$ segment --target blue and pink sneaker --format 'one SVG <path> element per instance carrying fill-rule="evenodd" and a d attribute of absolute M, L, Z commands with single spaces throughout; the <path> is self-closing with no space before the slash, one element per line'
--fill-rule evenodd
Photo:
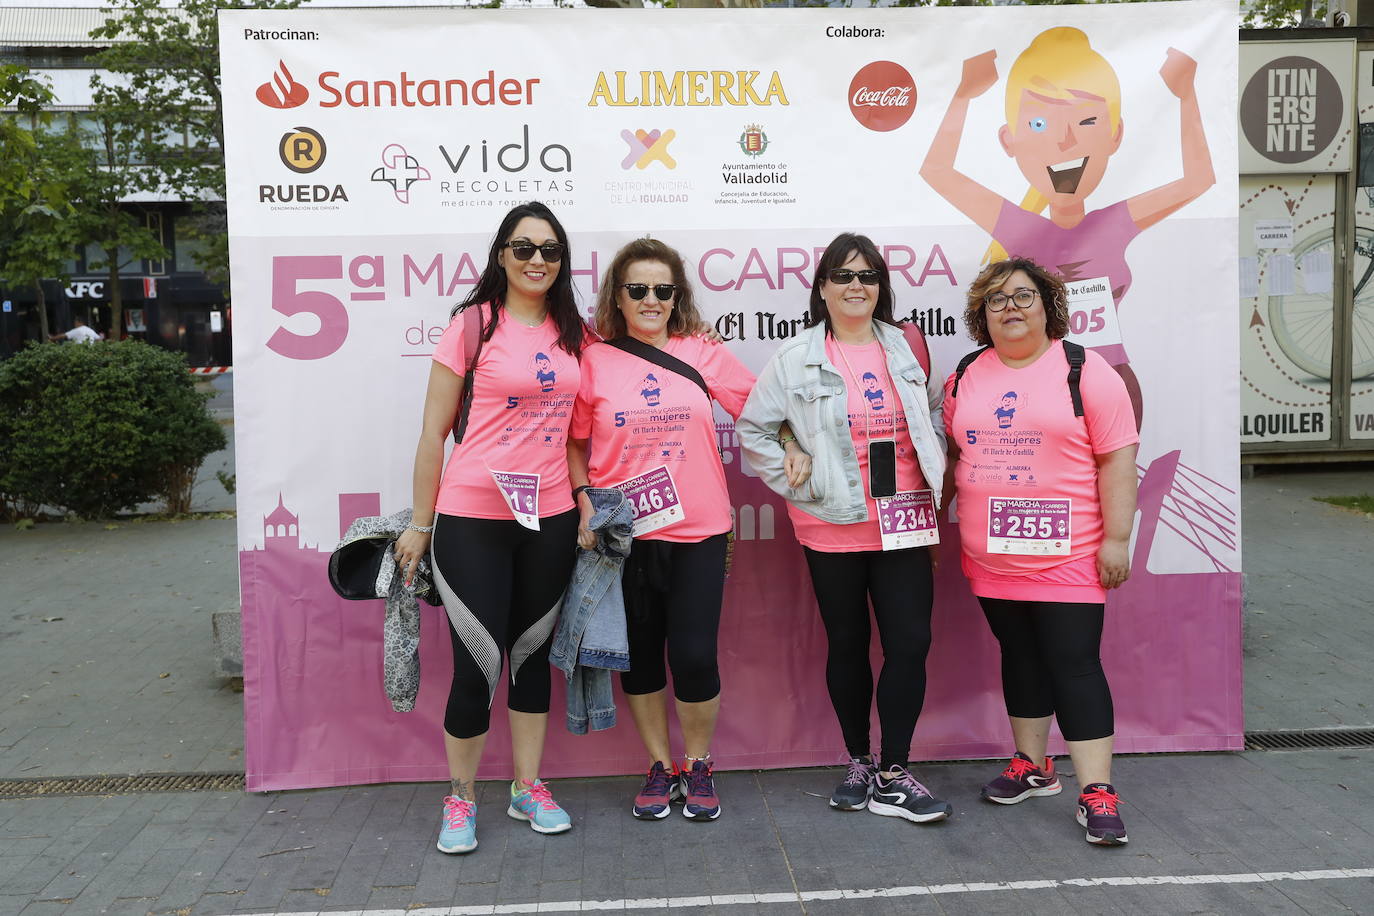
<path fill-rule="evenodd" d="M 717 819 L 722 811 L 714 786 L 712 771 L 712 764 L 702 759 L 690 760 L 690 767 L 680 773 L 681 789 L 684 799 L 683 816 L 689 819 L 706 821 Z"/>
<path fill-rule="evenodd" d="M 557 834 L 571 829 L 571 818 L 552 798 L 549 788 L 541 779 L 523 780 L 511 784 L 511 798 L 507 813 L 511 818 L 528 821 L 533 830 L 542 834 Z"/>
<path fill-rule="evenodd" d="M 672 802 L 681 797 L 680 775 L 675 765 L 671 774 L 660 761 L 655 761 L 645 777 L 644 782 L 633 803 L 632 814 L 638 819 L 661 819 L 668 816 Z"/>
<path fill-rule="evenodd" d="M 449 854 L 464 854 L 475 850 L 478 844 L 475 833 L 475 818 L 477 806 L 475 802 L 451 795 L 444 798 L 444 810 L 437 845 L 439 851 Z"/>

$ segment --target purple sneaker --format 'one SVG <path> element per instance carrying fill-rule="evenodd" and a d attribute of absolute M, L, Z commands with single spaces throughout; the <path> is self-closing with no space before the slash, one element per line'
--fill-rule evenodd
<path fill-rule="evenodd" d="M 690 769 L 681 772 L 681 790 L 685 798 L 683 813 L 684 817 L 695 820 L 713 820 L 719 818 L 721 811 L 719 800 L 715 792 L 711 764 L 701 759 L 691 760 Z"/>
<path fill-rule="evenodd" d="M 1120 798 L 1112 785 L 1104 783 L 1095 783 L 1084 787 L 1079 797 L 1076 819 L 1078 824 L 1086 829 L 1086 842 L 1096 845 L 1113 846 L 1126 845 L 1128 839 L 1124 824 L 1119 814 Z"/>
<path fill-rule="evenodd" d="M 1006 805 L 1016 804 L 1034 796 L 1052 796 L 1060 793 L 1063 789 L 1056 775 L 1053 760 L 1047 756 L 1044 760 L 1044 767 L 1039 767 L 1026 755 L 1018 751 L 1001 774 L 982 787 L 982 798 L 988 801 Z"/>
<path fill-rule="evenodd" d="M 645 777 L 644 782 L 633 803 L 632 814 L 638 819 L 661 819 L 668 816 L 672 802 L 681 796 L 681 788 L 679 782 L 679 775 L 675 767 L 670 775 L 661 762 L 655 761 Z"/>

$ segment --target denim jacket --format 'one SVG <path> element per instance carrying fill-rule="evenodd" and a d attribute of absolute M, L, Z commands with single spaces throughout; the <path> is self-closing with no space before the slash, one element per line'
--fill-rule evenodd
<path fill-rule="evenodd" d="M 550 653 L 550 662 L 568 677 L 567 704 L 567 726 L 573 734 L 582 734 L 615 726 L 616 714 L 612 692 L 611 671 L 630 668 L 627 630 L 621 582 L 624 559 L 631 552 L 633 508 L 620 490 L 612 488 L 588 488 L 586 492 L 595 511 L 589 526 L 597 535 L 597 546 L 591 550 L 578 549 L 576 565 L 564 598 Z"/>
<path fill-rule="evenodd" d="M 765 366 L 735 426 L 748 462 L 768 486 L 797 507 L 822 520 L 837 524 L 852 524 L 868 520 L 866 490 L 848 425 L 845 377 L 829 360 L 825 351 L 826 329 L 820 322 L 782 345 Z M 935 504 L 939 506 L 946 463 L 942 413 L 943 385 L 930 383 L 899 328 L 875 320 L 873 328 L 886 353 L 887 366 L 902 405 L 925 485 L 933 491 Z M 784 471 L 784 450 L 777 440 L 777 428 L 786 419 L 801 446 L 813 459 L 811 479 L 799 489 L 789 488 Z"/>

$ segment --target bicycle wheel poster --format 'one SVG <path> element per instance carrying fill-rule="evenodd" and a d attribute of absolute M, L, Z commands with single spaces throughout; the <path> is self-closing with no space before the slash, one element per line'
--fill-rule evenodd
<path fill-rule="evenodd" d="M 324 576 L 328 553 L 352 519 L 406 508 L 430 355 L 455 303 L 473 289 L 499 218 L 515 203 L 538 198 L 554 209 L 572 237 L 565 264 L 589 309 L 611 257 L 625 241 L 651 233 L 684 253 L 703 313 L 753 372 L 800 327 L 818 254 L 840 230 L 870 234 L 890 264 L 898 314 L 921 324 L 941 380 L 973 346 L 961 323 L 965 291 L 983 262 L 1032 239 L 1057 238 L 1041 255 L 1072 287 L 1071 336 L 1101 354 L 1130 390 L 1140 431 L 1140 502 L 1129 583 L 1110 595 L 1103 653 L 1117 701 L 1117 748 L 1124 752 L 1239 748 L 1242 740 L 1237 388 L 1236 6 L 1220 0 L 1167 3 L 850 10 L 454 10 L 433 8 L 224 11 L 220 19 L 234 288 L 240 566 L 243 599 L 248 786 L 253 790 L 446 777 L 440 726 L 452 661 L 443 611 L 423 608 L 420 693 L 413 713 L 392 712 L 382 687 L 382 606 L 336 599 Z M 729 422 L 718 423 L 738 536 L 720 628 L 722 711 L 713 754 L 723 769 L 833 763 L 841 746 L 824 687 L 824 633 L 784 505 L 746 466 Z M 915 760 L 1001 755 L 1008 740 L 995 643 L 959 570 L 957 512 L 944 514 L 927 700 L 911 754 Z M 563 690 L 555 678 L 548 776 L 623 773 L 639 768 L 638 743 L 626 716 L 614 730 L 576 739 L 561 729 Z M 509 769 L 502 716 L 494 716 L 484 776 Z M 1093 111 L 1071 119 L 1054 114 L 1082 101 Z"/>

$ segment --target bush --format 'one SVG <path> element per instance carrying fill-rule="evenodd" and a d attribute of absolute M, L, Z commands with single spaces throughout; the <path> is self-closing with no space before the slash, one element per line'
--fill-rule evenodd
<path fill-rule="evenodd" d="M 85 344 L 42 344 L 27 348 L 0 365 L 0 499 L 14 511 L 41 505 L 60 507 L 82 518 L 105 517 L 158 497 L 166 499 L 169 512 L 186 512 L 194 474 L 207 455 L 226 446 L 225 434 L 204 408 L 210 395 L 197 392 L 183 356 L 138 341 L 108 342 Z"/>

